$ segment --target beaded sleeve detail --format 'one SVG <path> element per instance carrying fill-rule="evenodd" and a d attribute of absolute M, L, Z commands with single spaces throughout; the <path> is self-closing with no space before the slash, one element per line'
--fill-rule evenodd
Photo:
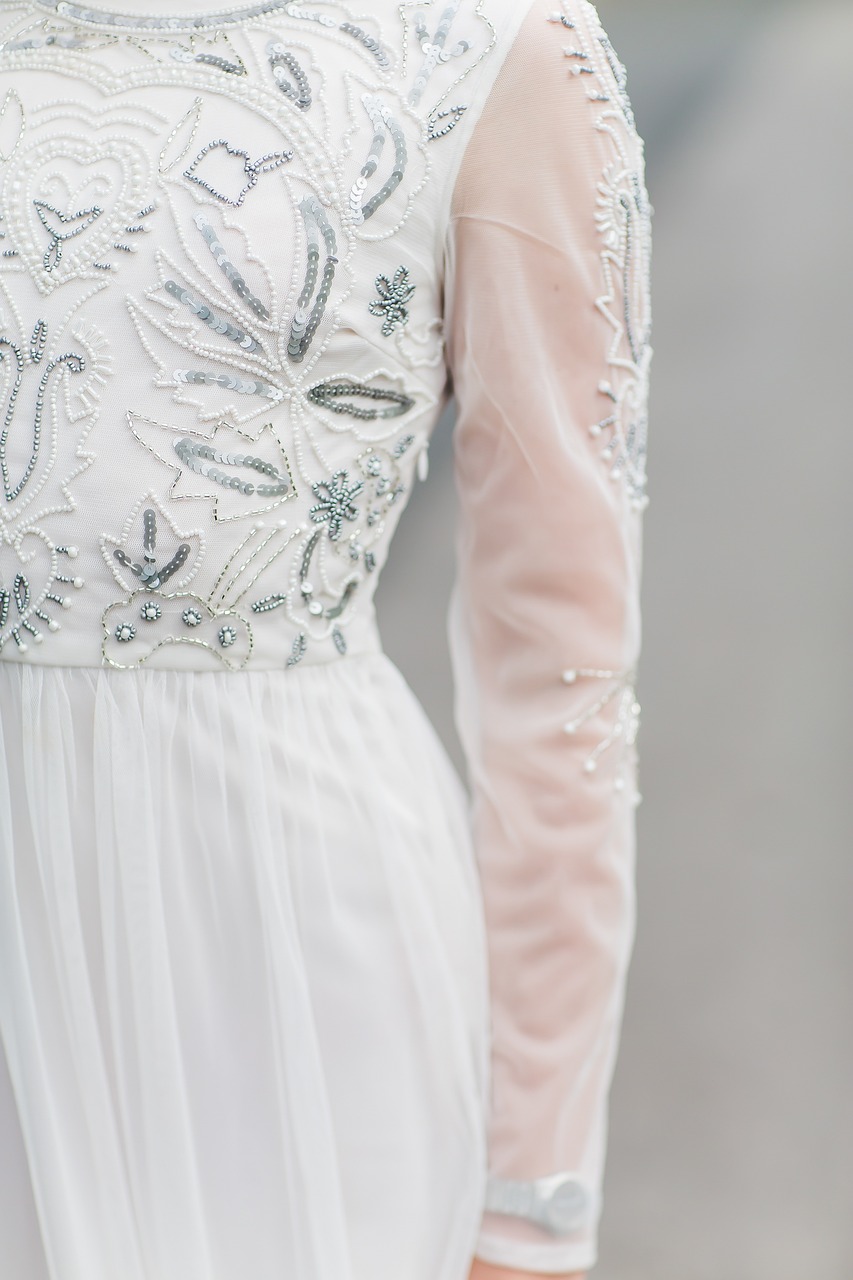
<path fill-rule="evenodd" d="M 597 188 L 595 219 L 601 241 L 602 292 L 595 300 L 612 333 L 606 356 L 607 371 L 597 387 L 604 406 L 604 414 L 589 426 L 590 433 L 600 442 L 600 453 L 615 481 L 622 477 L 632 503 L 639 510 L 645 509 L 648 379 L 652 354 L 650 293 L 651 211 L 643 173 L 643 143 L 637 131 L 627 87 L 627 74 L 592 4 L 586 2 L 580 7 L 587 21 L 571 15 L 576 7 L 564 0 L 562 9 L 549 19 L 572 33 L 571 42 L 562 48 L 571 74 L 583 80 L 586 95 L 592 107 L 595 129 L 601 136 L 608 154 Z"/>
<path fill-rule="evenodd" d="M 640 649 L 640 587 L 650 341 L 650 214 L 642 155 L 622 67 L 592 5 L 583 0 L 535 0 L 471 139 L 454 195 L 447 240 L 449 360 L 458 406 L 454 445 L 458 503 L 457 570 L 448 621 L 456 689 L 456 721 L 467 759 L 476 850 L 489 939 L 493 1080 L 488 1120 L 489 1174 L 477 1256 L 507 1269 L 547 1273 L 586 1272 L 596 1262 L 607 1126 L 607 1106 L 633 937 L 639 707 L 635 691 Z M 494 172 L 512 174 L 512 182 L 494 183 Z M 495 285 L 512 306 L 495 305 Z"/>

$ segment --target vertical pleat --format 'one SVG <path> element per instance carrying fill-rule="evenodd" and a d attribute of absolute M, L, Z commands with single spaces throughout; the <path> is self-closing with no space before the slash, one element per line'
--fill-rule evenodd
<path fill-rule="evenodd" d="M 380 653 L 285 673 L 116 672 L 0 664 L 0 1039 L 9 1071 L 0 1114 L 15 1118 L 19 1143 L 0 1150 L 0 1182 L 35 1210 L 0 1222 L 25 1268 L 7 1280 L 349 1280 L 466 1280 L 482 1206 L 488 1057 L 486 947 L 463 789 L 422 710 L 397 669 Z"/>

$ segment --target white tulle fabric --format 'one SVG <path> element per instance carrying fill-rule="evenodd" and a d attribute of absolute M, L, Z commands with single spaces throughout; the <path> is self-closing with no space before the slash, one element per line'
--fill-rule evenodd
<path fill-rule="evenodd" d="M 3 1280 L 279 1280 L 284 1275 L 306 1280 L 464 1280 L 483 1194 L 482 1104 L 487 1056 L 484 951 L 462 789 L 417 701 L 387 657 L 368 655 L 290 673 L 122 672 L 0 665 L 0 1014 L 8 1067 L 0 1076 L 0 1232 Z"/>

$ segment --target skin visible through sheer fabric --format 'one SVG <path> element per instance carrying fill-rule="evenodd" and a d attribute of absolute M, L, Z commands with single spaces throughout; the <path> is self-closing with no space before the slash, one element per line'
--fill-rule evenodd
<path fill-rule="evenodd" d="M 630 673 L 639 657 L 640 505 L 602 456 L 602 435 L 590 431 L 612 405 L 600 384 L 636 376 L 632 334 L 611 321 L 605 267 L 613 267 L 611 309 L 632 312 L 630 325 L 648 326 L 644 246 L 627 244 L 624 224 L 611 226 L 615 185 L 628 188 L 642 171 L 642 144 L 627 123 L 594 10 L 584 3 L 564 5 L 565 22 L 555 22 L 554 4 L 535 1 L 501 70 L 463 160 L 453 198 L 448 240 L 447 321 L 449 359 L 458 406 L 454 448 L 460 516 L 457 578 L 450 620 L 460 730 L 466 747 L 475 802 L 475 839 L 487 914 L 493 1021 L 493 1105 L 489 1140 L 491 1172 L 522 1180 L 561 1170 L 577 1171 L 599 1200 L 606 1138 L 606 1100 L 616 1052 L 626 973 L 634 932 L 634 754 L 621 735 L 588 771 L 584 762 L 614 726 L 614 698 L 568 735 L 563 727 L 596 701 L 608 682 L 574 675 L 580 669 Z M 572 1273 L 594 1262 L 594 1222 L 565 1245 L 531 1222 L 486 1212 L 477 1256 L 531 1270 Z"/>

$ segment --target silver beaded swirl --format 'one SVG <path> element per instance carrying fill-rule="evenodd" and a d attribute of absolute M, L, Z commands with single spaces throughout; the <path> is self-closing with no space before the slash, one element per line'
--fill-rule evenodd
<path fill-rule="evenodd" d="M 7 454 L 7 440 L 16 415 L 17 404 L 24 376 L 25 358 L 20 346 L 5 337 L 0 337 L 0 365 L 5 359 L 3 348 L 7 348 L 13 353 L 15 360 L 15 369 L 0 438 L 0 471 L 3 481 L 4 495 L 7 502 L 11 503 L 20 495 L 33 473 L 37 464 L 41 446 L 45 396 L 50 378 L 57 369 L 64 368 L 74 374 L 83 373 L 86 363 L 80 354 L 68 353 L 58 356 L 47 364 L 36 390 L 32 432 L 32 450 L 20 479 L 13 487 L 10 479 Z M 35 326 L 28 354 L 30 364 L 37 365 L 42 360 L 47 338 L 46 321 L 40 320 Z"/>

